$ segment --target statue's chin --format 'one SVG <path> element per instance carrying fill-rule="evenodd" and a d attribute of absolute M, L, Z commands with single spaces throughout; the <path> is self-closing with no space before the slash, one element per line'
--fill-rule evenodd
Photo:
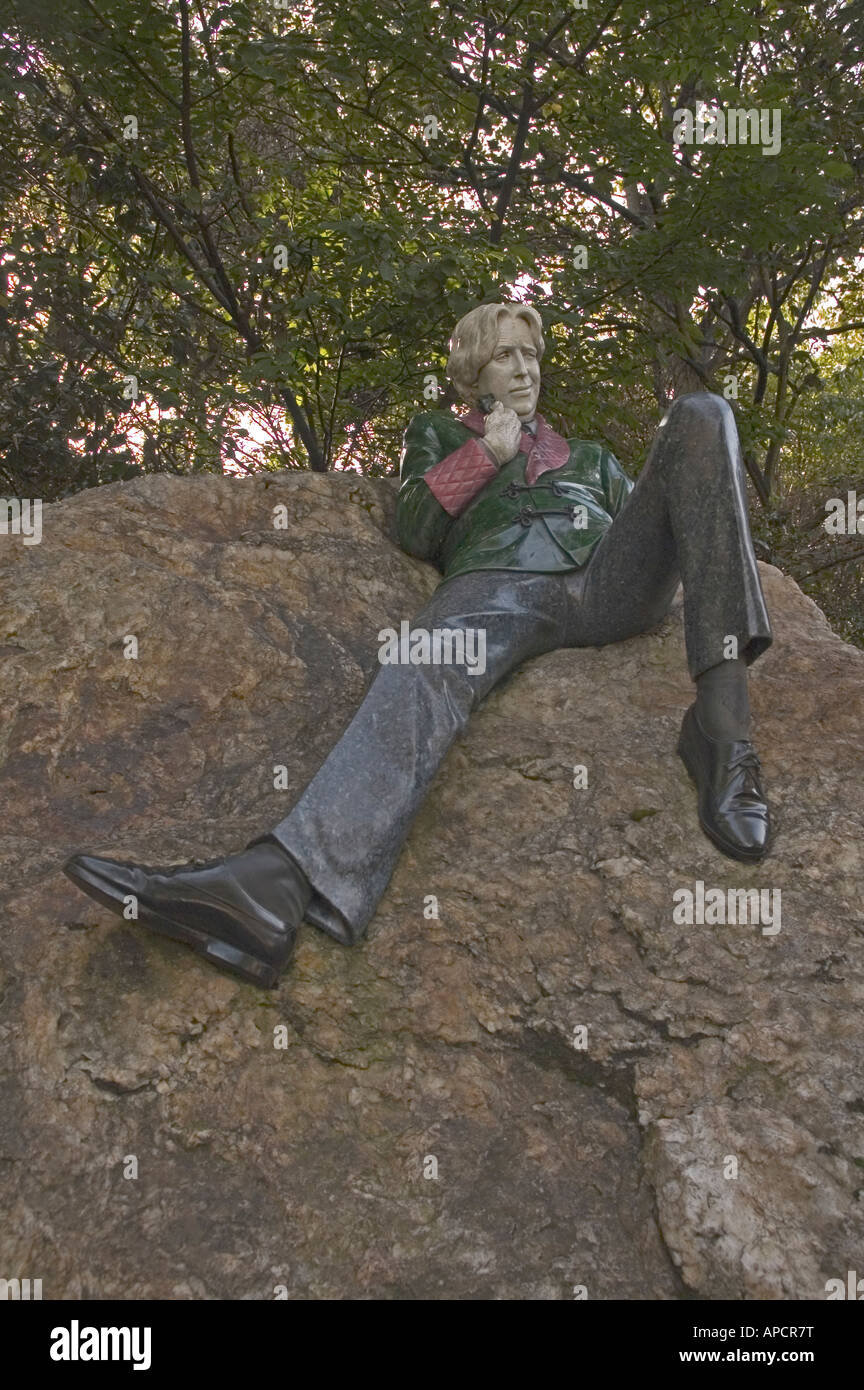
<path fill-rule="evenodd" d="M 510 403 L 505 400 L 505 404 L 516 413 L 519 418 L 524 421 L 529 422 L 536 416 L 537 398 L 535 397 L 529 404 L 516 402 Z M 472 397 L 465 396 L 464 398 L 469 407 L 474 408 L 478 408 L 479 404 L 479 393 L 475 393 Z"/>
<path fill-rule="evenodd" d="M 536 410 L 537 400 L 537 395 L 533 393 L 521 397 L 517 395 L 511 397 L 510 405 L 520 419 L 525 420 L 529 420 L 533 418 Z"/>

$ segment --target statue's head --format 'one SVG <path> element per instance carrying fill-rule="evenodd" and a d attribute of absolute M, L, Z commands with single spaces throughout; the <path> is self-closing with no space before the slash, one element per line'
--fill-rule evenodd
<path fill-rule="evenodd" d="M 532 306 L 516 303 L 485 304 L 469 312 L 457 324 L 450 341 L 450 353 L 446 373 L 463 399 L 474 406 L 482 395 L 490 394 L 514 411 L 522 420 L 531 420 L 535 414 L 540 382 L 540 363 L 545 347 L 540 316 Z"/>

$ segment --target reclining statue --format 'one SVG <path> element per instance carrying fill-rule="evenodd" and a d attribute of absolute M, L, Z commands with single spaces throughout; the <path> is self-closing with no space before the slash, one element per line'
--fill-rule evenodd
<path fill-rule="evenodd" d="M 160 869 L 78 853 L 63 866 L 73 883 L 118 914 L 134 899 L 140 921 L 248 981 L 271 988 L 290 958 L 303 919 L 348 945 L 361 939 L 391 878 L 401 847 L 446 753 L 478 704 L 514 667 L 547 651 L 615 643 L 655 627 L 669 610 L 680 581 L 683 585 L 686 653 L 696 698 L 684 715 L 677 750 L 697 788 L 699 825 L 719 850 L 736 860 L 758 862 L 769 849 L 771 827 L 757 755 L 750 739 L 747 667 L 771 644 L 772 636 L 750 533 L 742 458 L 733 411 L 726 400 L 708 391 L 682 395 L 667 409 L 635 486 L 603 444 L 562 438 L 536 413 L 544 342 L 538 311 L 523 303 L 483 304 L 460 319 L 451 340 L 447 374 L 470 409 L 461 416 L 434 410 L 415 415 L 405 432 L 397 507 L 398 538 L 404 551 L 438 566 L 444 579 L 413 622 L 413 629 L 483 633 L 484 662 L 393 660 L 379 666 L 358 711 L 288 815 L 274 828 L 225 858 Z"/>

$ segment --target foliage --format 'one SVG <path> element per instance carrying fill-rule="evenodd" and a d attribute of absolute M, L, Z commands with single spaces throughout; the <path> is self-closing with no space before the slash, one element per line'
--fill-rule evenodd
<path fill-rule="evenodd" d="M 446 405 L 446 338 L 457 317 L 481 300 L 519 295 L 538 304 L 548 328 L 542 409 L 566 432 L 605 440 L 635 472 L 663 407 L 676 392 L 706 387 L 734 398 L 762 534 L 775 555 L 797 555 L 798 497 L 860 470 L 861 248 L 864 240 L 860 0 L 713 0 L 711 6 L 593 0 L 585 5 L 461 0 L 236 0 L 8 0 L 0 71 L 0 478 L 8 492 L 52 498 L 144 469 L 177 471 L 301 467 L 394 471 L 402 429 L 435 375 Z M 753 143 L 676 144 L 677 111 L 695 111 L 780 112 L 782 138 L 774 154 Z"/>

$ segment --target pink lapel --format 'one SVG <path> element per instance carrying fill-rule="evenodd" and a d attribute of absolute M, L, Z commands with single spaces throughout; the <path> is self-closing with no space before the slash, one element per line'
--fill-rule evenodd
<path fill-rule="evenodd" d="M 562 467 L 569 459 L 570 451 L 568 442 L 548 425 L 543 417 L 537 413 L 537 431 L 536 436 L 524 431 L 520 448 L 526 456 L 526 482 L 532 485 L 543 472 Z M 485 415 L 476 407 L 459 418 L 461 423 L 482 437 L 484 430 Z"/>
<path fill-rule="evenodd" d="M 466 414 L 455 417 L 466 427 L 482 437 L 484 433 L 485 425 L 485 417 L 478 407 L 473 407 Z"/>
<path fill-rule="evenodd" d="M 568 442 L 547 424 L 539 413 L 536 417 L 537 423 L 537 432 L 532 442 L 533 446 L 528 452 L 529 456 L 526 468 L 526 482 L 532 485 L 543 472 L 562 467 L 570 458 L 570 448 Z"/>

